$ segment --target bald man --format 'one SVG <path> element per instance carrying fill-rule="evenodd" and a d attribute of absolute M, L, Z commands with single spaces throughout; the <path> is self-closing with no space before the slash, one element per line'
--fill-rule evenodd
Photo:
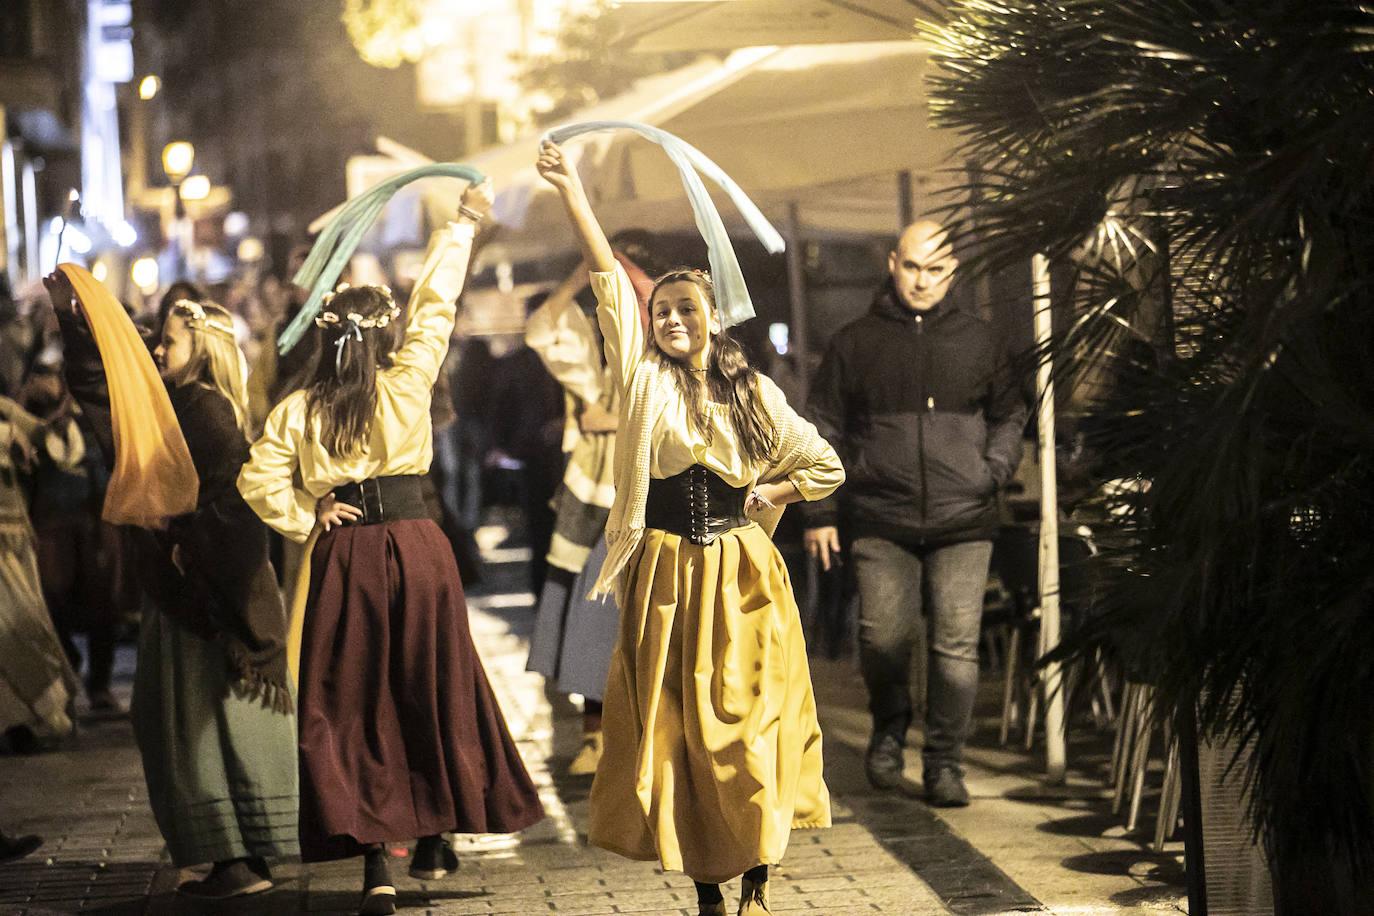
<path fill-rule="evenodd" d="M 996 495 L 1017 468 L 1029 404 L 1008 374 L 1004 346 L 988 321 L 944 303 L 958 264 L 942 226 L 924 221 L 907 226 L 888 259 L 889 276 L 868 313 L 834 334 L 808 400 L 808 416 L 843 457 L 848 479 L 834 497 L 806 505 L 806 548 L 827 569 L 840 558 L 842 529 L 860 593 L 860 667 L 869 693 L 873 732 L 866 758 L 866 775 L 876 789 L 894 789 L 902 784 L 906 735 L 913 718 L 910 665 L 920 625 L 927 628 L 926 713 L 922 753 L 924 790 L 933 806 L 954 807 L 969 804 L 961 763 L 977 687 L 980 622 L 993 539 L 999 524 Z"/>

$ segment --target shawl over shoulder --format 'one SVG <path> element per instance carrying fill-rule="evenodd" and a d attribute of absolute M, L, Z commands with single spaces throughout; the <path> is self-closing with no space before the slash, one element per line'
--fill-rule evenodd
<path fill-rule="evenodd" d="M 618 593 L 620 576 L 643 537 L 649 478 L 651 434 L 675 384 L 672 374 L 656 353 L 649 353 L 640 361 L 628 386 L 618 428 L 615 461 L 616 494 L 607 525 L 608 555 L 589 597 Z M 821 461 L 830 447 L 813 426 L 789 407 L 781 391 L 765 375 L 755 375 L 758 392 L 777 433 L 772 462 L 757 476 L 760 483 L 792 478 L 805 500 L 822 499 L 840 485 L 842 478 L 829 487 L 816 488 L 792 477 L 794 473 Z M 781 507 L 757 515 L 755 520 L 772 536 L 783 512 Z"/>

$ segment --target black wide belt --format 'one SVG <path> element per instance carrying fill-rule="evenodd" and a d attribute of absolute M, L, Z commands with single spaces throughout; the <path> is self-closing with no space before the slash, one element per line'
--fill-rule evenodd
<path fill-rule="evenodd" d="M 368 525 L 400 520 L 428 518 L 432 516 L 426 505 L 422 475 L 398 475 L 373 478 L 341 485 L 334 489 L 335 500 L 362 510 L 362 518 L 343 524 Z"/>
<path fill-rule="evenodd" d="M 650 480 L 645 515 L 645 526 L 679 535 L 698 545 L 710 544 L 722 533 L 750 524 L 743 511 L 747 492 L 745 488 L 731 486 L 716 474 L 701 465 L 694 465 L 672 477 Z"/>

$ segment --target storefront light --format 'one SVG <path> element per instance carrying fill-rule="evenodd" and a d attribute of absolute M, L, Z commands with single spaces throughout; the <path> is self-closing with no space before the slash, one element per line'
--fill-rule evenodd
<path fill-rule="evenodd" d="M 247 236 L 242 239 L 237 247 L 237 256 L 239 261 L 245 263 L 251 263 L 259 261 L 265 255 L 265 249 L 261 240 L 253 236 Z"/>
<path fill-rule="evenodd" d="M 74 253 L 83 255 L 92 251 L 93 245 L 89 237 L 75 226 L 68 225 L 63 238 L 64 245 Z"/>
<path fill-rule="evenodd" d="M 206 199 L 210 195 L 211 183 L 208 177 L 204 175 L 190 175 L 180 185 L 179 193 L 184 201 L 197 201 Z"/>
<path fill-rule="evenodd" d="M 112 227 L 111 236 L 117 245 L 124 248 L 130 247 L 138 242 L 138 233 L 136 228 L 126 220 L 121 220 Z"/>
<path fill-rule="evenodd" d="M 248 215 L 241 211 L 232 211 L 225 216 L 224 223 L 224 231 L 227 236 L 236 237 L 245 235 L 250 227 Z"/>
<path fill-rule="evenodd" d="M 145 294 L 150 294 L 156 291 L 159 285 L 159 268 L 156 260 L 151 257 L 143 257 L 134 261 L 131 267 L 130 276 L 132 281 L 139 290 Z"/>
<path fill-rule="evenodd" d="M 164 170 L 170 181 L 174 184 L 181 182 L 189 173 L 194 162 L 195 150 L 191 143 L 184 141 L 176 141 L 165 145 L 161 157 Z"/>

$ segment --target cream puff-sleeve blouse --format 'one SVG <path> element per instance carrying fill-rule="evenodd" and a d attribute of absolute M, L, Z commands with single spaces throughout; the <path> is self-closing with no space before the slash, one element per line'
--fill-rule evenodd
<path fill-rule="evenodd" d="M 453 222 L 433 233 L 424 264 L 409 302 L 407 327 L 391 367 L 377 373 L 377 404 L 368 444 L 358 457 L 342 458 L 329 454 L 320 441 L 320 418 L 307 421 L 305 391 L 294 391 L 273 409 L 239 476 L 238 487 L 245 500 L 269 526 L 297 541 L 305 541 L 314 525 L 316 502 L 337 486 L 374 477 L 427 474 L 433 454 L 430 414 L 431 392 L 449 344 L 456 314 L 456 300 L 464 284 L 474 231 L 470 222 Z"/>

